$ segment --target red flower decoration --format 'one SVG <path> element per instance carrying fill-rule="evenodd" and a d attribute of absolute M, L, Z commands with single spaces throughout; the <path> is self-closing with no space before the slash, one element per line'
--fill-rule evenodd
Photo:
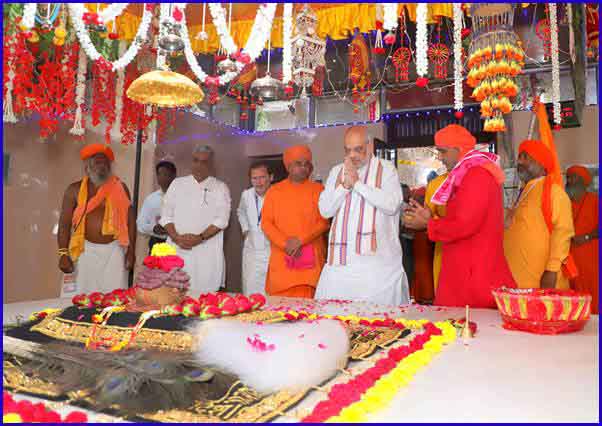
<path fill-rule="evenodd" d="M 172 15 L 175 21 L 177 22 L 181 22 L 183 15 L 182 11 L 177 7 L 176 7 L 173 12 Z"/>
<path fill-rule="evenodd" d="M 461 38 L 463 39 L 467 37 L 471 34 L 471 29 L 467 28 L 463 28 L 461 31 Z"/>
<path fill-rule="evenodd" d="M 253 305 L 253 309 L 258 309 L 263 306 L 264 306 L 266 302 L 266 298 L 263 295 L 259 294 L 252 294 L 249 298 L 249 299 Z"/>
<path fill-rule="evenodd" d="M 462 111 L 456 111 L 454 114 L 455 118 L 459 120 L 463 118 L 464 114 L 464 112 Z"/>
<path fill-rule="evenodd" d="M 426 87 L 429 81 L 428 78 L 424 77 L 418 77 L 416 81 L 416 85 L 419 87 Z"/>
<path fill-rule="evenodd" d="M 92 304 L 98 306 L 98 307 L 102 305 L 102 301 L 104 296 L 103 294 L 98 292 L 94 292 L 89 295 L 90 300 Z"/>

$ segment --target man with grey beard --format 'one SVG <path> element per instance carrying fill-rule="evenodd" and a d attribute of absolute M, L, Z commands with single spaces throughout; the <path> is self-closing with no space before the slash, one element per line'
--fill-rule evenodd
<path fill-rule="evenodd" d="M 120 288 L 127 288 L 128 271 L 133 268 L 135 261 L 135 243 L 136 237 L 135 214 L 131 206 L 129 190 L 111 171 L 111 165 L 114 160 L 114 154 L 110 147 L 100 144 L 91 144 L 80 150 L 80 157 L 84 162 L 86 174 L 83 179 L 70 185 L 64 195 L 58 230 L 58 246 L 59 268 L 66 275 L 60 297 L 69 297 L 76 293 L 107 292 Z"/>

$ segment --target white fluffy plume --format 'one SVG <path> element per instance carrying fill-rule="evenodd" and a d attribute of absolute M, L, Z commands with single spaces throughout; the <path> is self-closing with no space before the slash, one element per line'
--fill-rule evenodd
<path fill-rule="evenodd" d="M 337 369 L 345 367 L 349 348 L 349 334 L 342 323 L 331 320 L 322 320 L 310 322 L 271 324 L 262 325 L 231 320 L 208 320 L 200 323 L 193 331 L 198 343 L 195 349 L 195 355 L 202 365 L 211 366 L 224 372 L 236 375 L 244 384 L 261 393 L 270 393 L 282 390 L 296 391 L 309 387 L 318 385 L 335 374 Z"/>

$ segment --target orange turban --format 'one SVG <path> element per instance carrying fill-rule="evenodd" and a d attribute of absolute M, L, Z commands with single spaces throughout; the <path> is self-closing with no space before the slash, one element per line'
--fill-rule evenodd
<path fill-rule="evenodd" d="M 436 146 L 441 147 L 458 148 L 463 155 L 474 148 L 476 144 L 476 139 L 465 127 L 455 124 L 451 124 L 436 132 L 434 137 Z"/>
<path fill-rule="evenodd" d="M 589 186 L 591 184 L 592 180 L 592 176 L 588 169 L 582 166 L 576 165 L 567 169 L 566 173 L 567 175 L 571 174 L 579 176 L 583 179 L 585 186 Z"/>
<path fill-rule="evenodd" d="M 539 141 L 533 140 L 524 140 L 519 147 L 519 154 L 524 152 L 530 156 L 534 160 L 538 163 L 543 166 L 547 173 L 550 173 L 554 168 L 554 155 L 547 146 L 543 143 Z"/>
<path fill-rule="evenodd" d="M 304 159 L 311 162 L 312 160 L 312 153 L 310 149 L 307 145 L 296 145 L 289 148 L 284 151 L 283 158 L 283 162 L 287 168 L 292 162 L 299 160 Z"/>
<path fill-rule="evenodd" d="M 111 148 L 105 145 L 96 143 L 97 144 L 92 144 L 88 145 L 81 149 L 80 156 L 81 160 L 85 160 L 97 154 L 104 154 L 111 162 L 115 160 L 114 154 Z"/>

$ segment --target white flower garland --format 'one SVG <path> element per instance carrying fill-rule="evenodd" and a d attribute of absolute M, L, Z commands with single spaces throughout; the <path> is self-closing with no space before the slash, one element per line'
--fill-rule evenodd
<path fill-rule="evenodd" d="M 461 111 L 463 108 L 463 80 L 462 73 L 463 75 L 462 52 L 461 53 L 462 45 L 462 38 L 461 34 L 463 22 L 463 12 L 461 3 L 453 3 L 453 22 L 454 26 L 453 29 L 454 33 L 453 38 L 454 46 L 453 44 L 454 54 L 454 107 L 456 111 Z"/>
<path fill-rule="evenodd" d="M 85 100 L 86 82 L 87 60 L 86 52 L 80 46 L 77 77 L 76 84 L 76 93 L 75 97 L 76 109 L 73 126 L 69 131 L 70 134 L 80 136 L 84 134 L 85 130 L 82 125 L 82 108 Z"/>
<path fill-rule="evenodd" d="M 190 67 L 193 72 L 200 81 L 204 82 L 208 75 L 206 74 L 198 63 L 191 45 L 187 26 L 184 12 L 181 24 L 181 37 L 184 43 L 184 50 L 185 56 Z M 225 85 L 238 75 L 244 66 L 241 62 L 236 61 L 237 68 L 237 72 L 227 72 L 219 77 L 219 85 Z"/>
<path fill-rule="evenodd" d="M 91 41 L 89 33 L 82 19 L 83 14 L 86 9 L 83 3 L 73 3 L 68 5 L 73 24 L 81 46 L 91 60 L 96 61 L 102 56 L 97 50 Z M 146 38 L 152 19 L 152 11 L 148 11 L 144 2 L 142 19 L 137 31 L 136 36 L 123 56 L 112 63 L 113 72 L 124 68 L 137 56 L 143 40 Z"/>
<path fill-rule="evenodd" d="M 8 80 L 6 84 L 6 94 L 3 100 L 3 122 L 8 123 L 16 123 L 18 120 L 14 113 L 13 108 L 13 100 L 12 96 L 13 86 L 13 80 L 15 75 L 13 67 L 14 63 L 14 59 L 9 61 Z M 13 54 L 14 50 L 11 44 L 8 54 L 11 59 Z"/>
<path fill-rule="evenodd" d="M 220 40 L 221 46 L 226 52 L 229 56 L 237 52 L 237 47 L 230 33 L 226 20 L 225 11 L 221 4 L 222 3 L 210 3 L 208 4 L 215 28 Z"/>
<path fill-rule="evenodd" d="M 398 25 L 398 20 L 397 22 L 398 14 L 397 15 L 398 7 L 398 3 L 381 3 L 383 10 L 383 29 L 387 31 L 392 31 L 396 29 Z"/>
<path fill-rule="evenodd" d="M 569 29 L 569 50 L 572 63 L 575 64 L 576 62 L 575 41 L 574 38 L 574 32 L 572 23 L 573 19 L 572 10 L 572 3 L 566 3 L 566 11 Z"/>
<path fill-rule="evenodd" d="M 293 3 L 284 3 L 283 10 L 283 56 L 282 63 L 283 83 L 288 84 L 292 77 L 292 45 L 291 41 L 292 37 L 292 25 Z"/>
<path fill-rule="evenodd" d="M 551 33 L 551 51 L 552 73 L 552 93 L 553 111 L 554 123 L 560 125 L 561 123 L 560 87 L 559 62 L 558 24 L 557 17 L 557 3 L 549 3 L 550 35 Z"/>
<path fill-rule="evenodd" d="M 267 41 L 271 36 L 272 25 L 276 10 L 277 3 L 263 3 L 258 9 L 250 35 L 244 48 L 245 53 L 247 53 L 252 61 L 259 57 Z M 218 35 L 222 46 L 229 56 L 238 51 L 238 47 L 235 43 L 231 35 L 226 22 L 225 11 L 220 3 L 209 3 L 209 9 Z"/>
<path fill-rule="evenodd" d="M 427 40 L 427 3 L 418 3 L 416 10 L 416 69 L 419 77 L 426 77 L 428 73 Z"/>
<path fill-rule="evenodd" d="M 20 25 L 24 31 L 28 31 L 34 26 L 35 22 L 35 18 L 37 10 L 37 3 L 27 3 L 24 7 L 22 19 Z"/>
<path fill-rule="evenodd" d="M 158 42 L 162 37 L 166 35 L 166 31 L 164 23 L 172 20 L 172 17 L 170 15 L 170 3 L 160 3 L 159 31 L 158 37 L 155 40 L 155 44 L 157 44 L 157 50 L 156 65 L 157 69 L 164 69 L 166 66 L 166 54 L 162 53 L 162 49 L 158 48 Z"/>
<path fill-rule="evenodd" d="M 120 16 L 130 3 L 113 3 L 98 13 L 99 19 L 104 23 L 108 23 L 106 22 L 112 21 L 118 16 Z"/>

